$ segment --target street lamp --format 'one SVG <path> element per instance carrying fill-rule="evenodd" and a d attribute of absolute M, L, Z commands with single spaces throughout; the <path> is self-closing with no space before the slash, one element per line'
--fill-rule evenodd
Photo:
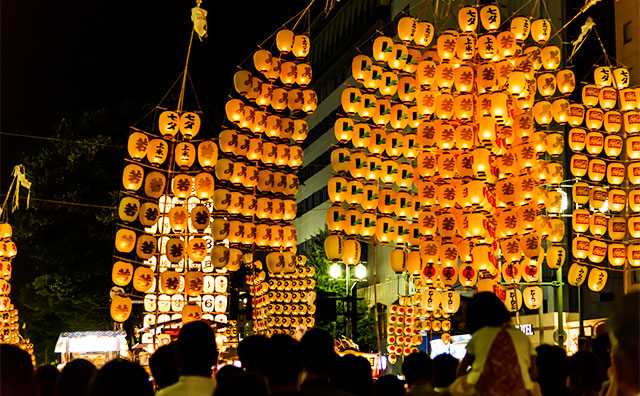
<path fill-rule="evenodd" d="M 347 321 L 346 329 L 347 337 L 356 338 L 357 314 L 357 298 L 353 290 L 358 282 L 364 280 L 367 276 L 367 271 L 366 266 L 361 263 L 355 266 L 354 270 L 355 282 L 350 285 L 351 271 L 351 267 L 345 264 L 345 279 L 339 279 L 342 274 L 342 263 L 333 263 L 329 268 L 329 274 L 332 279 L 337 280 L 345 280 L 345 295 L 344 299 L 349 304 L 351 304 L 351 327 Z"/>
<path fill-rule="evenodd" d="M 329 269 L 329 274 L 331 278 L 336 279 L 340 278 L 341 274 L 342 274 L 341 265 L 337 263 L 335 263 L 331 265 Z"/>
<path fill-rule="evenodd" d="M 362 280 L 367 277 L 367 272 L 366 268 L 363 264 L 359 263 L 355 268 L 355 276 L 358 280 Z"/>

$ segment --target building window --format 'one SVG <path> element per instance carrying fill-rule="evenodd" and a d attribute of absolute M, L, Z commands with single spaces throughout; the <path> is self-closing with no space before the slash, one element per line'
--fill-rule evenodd
<path fill-rule="evenodd" d="M 623 26 L 623 44 L 625 44 L 631 41 L 632 41 L 632 30 L 631 21 L 627 21 Z"/>

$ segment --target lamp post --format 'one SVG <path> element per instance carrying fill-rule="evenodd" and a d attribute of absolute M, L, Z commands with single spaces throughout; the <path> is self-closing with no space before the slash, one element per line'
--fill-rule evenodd
<path fill-rule="evenodd" d="M 366 278 L 367 275 L 366 266 L 361 263 L 355 266 L 354 270 L 355 282 L 350 285 L 351 275 L 351 271 L 350 266 L 345 265 L 345 278 L 341 279 L 342 271 L 342 264 L 336 262 L 331 265 L 329 269 L 329 274 L 332 279 L 336 280 L 345 280 L 345 295 L 344 300 L 347 304 L 347 314 L 350 314 L 351 318 L 351 325 L 347 321 L 346 330 L 346 336 L 355 341 L 357 324 L 357 296 L 353 293 L 358 282 Z M 351 308 L 348 307 L 350 303 Z"/>

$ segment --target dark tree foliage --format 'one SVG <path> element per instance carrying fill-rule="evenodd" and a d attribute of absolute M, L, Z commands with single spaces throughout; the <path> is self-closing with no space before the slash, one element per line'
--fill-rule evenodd
<path fill-rule="evenodd" d="M 59 333 L 64 331 L 109 330 L 112 325 L 109 313 L 109 294 L 117 210 L 109 209 L 117 206 L 128 127 L 127 121 L 133 117 L 115 110 L 101 109 L 86 112 L 75 120 L 63 119 L 55 126 L 51 137 L 81 142 L 56 141 L 41 144 L 22 157 L 28 179 L 32 182 L 30 209 L 22 200 L 20 209 L 9 216 L 14 230 L 14 239 L 18 247 L 18 254 L 14 260 L 13 298 L 20 313 L 21 322 L 27 327 L 21 332 L 33 342 L 38 362 L 46 363 L 55 359 L 53 351 Z M 107 208 L 62 204 L 35 200 L 41 199 L 103 206 Z"/>
<path fill-rule="evenodd" d="M 305 243 L 304 247 L 300 253 L 306 255 L 307 259 L 307 264 L 315 268 L 316 274 L 316 291 L 319 296 L 324 293 L 329 294 L 334 294 L 338 297 L 344 297 L 346 294 L 346 286 L 344 280 L 335 280 L 329 276 L 329 268 L 332 263 L 327 259 L 324 248 L 324 241 L 330 234 L 329 230 L 325 227 L 325 229 L 320 231 Z M 377 351 L 377 344 L 375 326 L 375 314 L 373 310 L 368 308 L 365 301 L 361 300 L 358 304 L 357 338 L 355 341 L 362 352 Z M 338 303 L 337 308 L 337 321 L 324 321 L 320 318 L 316 317 L 316 326 L 326 329 L 336 338 L 346 334 L 346 321 L 349 320 L 345 315 L 346 311 L 344 303 Z"/>

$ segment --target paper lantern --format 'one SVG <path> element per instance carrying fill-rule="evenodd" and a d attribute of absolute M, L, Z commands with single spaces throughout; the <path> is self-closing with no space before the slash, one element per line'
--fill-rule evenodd
<path fill-rule="evenodd" d="M 368 184 L 363 186 L 363 199 L 360 203 L 364 210 L 372 210 L 376 209 L 378 204 L 379 199 L 379 195 L 378 188 L 374 185 Z"/>
<path fill-rule="evenodd" d="M 529 18 L 524 17 L 520 16 L 512 19 L 510 25 L 510 30 L 513 34 L 516 40 L 521 42 L 525 40 L 529 35 L 530 29 L 530 25 Z"/>
<path fill-rule="evenodd" d="M 324 244 L 325 250 L 326 256 L 327 254 L 327 259 L 332 260 L 340 260 L 344 251 L 344 240 L 341 236 L 337 235 L 331 235 L 326 238 Z"/>
<path fill-rule="evenodd" d="M 556 78 L 554 74 L 550 73 L 543 73 L 537 77 L 537 85 L 539 93 L 546 98 L 553 96 L 556 90 Z"/>
<path fill-rule="evenodd" d="M 360 229 L 360 235 L 366 237 L 370 237 L 375 235 L 376 229 L 376 218 L 375 214 L 369 213 L 362 213 L 362 225 Z"/>
<path fill-rule="evenodd" d="M 638 96 L 638 92 L 632 88 L 627 88 L 620 90 L 619 95 L 620 95 L 619 100 L 619 107 L 621 111 L 626 111 L 633 110 L 636 106 L 639 100 Z"/>
<path fill-rule="evenodd" d="M 403 135 L 397 132 L 391 132 L 387 134 L 386 141 L 385 152 L 389 157 L 393 158 L 398 157 L 402 154 L 403 148 Z M 398 105 L 403 107 L 407 108 L 402 105 Z M 393 108 L 391 113 L 394 113 Z M 402 112 L 402 109 L 397 110 Z"/>
<path fill-rule="evenodd" d="M 305 35 L 295 35 L 292 48 L 292 53 L 298 58 L 303 58 L 307 56 L 310 50 L 310 42 L 309 38 Z"/>
<path fill-rule="evenodd" d="M 604 137 L 602 133 L 598 132 L 588 132 L 586 139 L 586 146 L 588 154 L 596 155 L 600 154 L 604 147 Z"/>
<path fill-rule="evenodd" d="M 599 88 L 595 85 L 591 84 L 583 85 L 582 94 L 582 103 L 588 107 L 592 107 L 598 105 L 599 99 Z"/>
<path fill-rule="evenodd" d="M 621 154 L 623 145 L 623 141 L 621 137 L 616 135 L 608 135 L 604 140 L 604 144 L 605 154 L 609 157 L 616 157 Z"/>
<path fill-rule="evenodd" d="M 371 59 L 367 56 L 362 54 L 359 54 L 354 57 L 352 61 L 352 74 L 354 78 L 357 81 L 361 83 L 365 80 L 367 74 L 370 74 L 371 70 L 372 63 Z"/>
<path fill-rule="evenodd" d="M 523 290 L 523 297 L 526 308 L 533 310 L 538 309 L 542 306 L 543 300 L 543 292 L 541 287 L 537 286 L 529 286 Z"/>
<path fill-rule="evenodd" d="M 361 250 L 360 242 L 354 239 L 346 239 L 344 242 L 344 247 L 343 252 L 341 258 L 345 264 L 350 266 L 358 264 L 360 261 L 360 257 L 362 249 Z"/>
<path fill-rule="evenodd" d="M 604 120 L 604 113 L 601 109 L 597 108 L 591 108 L 586 111 L 585 120 L 585 126 L 592 130 L 597 130 L 601 128 L 603 124 Z"/>
<path fill-rule="evenodd" d="M 606 258 L 607 254 L 607 243 L 601 241 L 595 240 L 591 240 L 589 250 L 589 261 L 596 263 L 600 263 Z"/>
<path fill-rule="evenodd" d="M 120 286 L 124 286 L 128 285 L 131 280 L 133 276 L 133 266 L 129 263 L 118 261 L 113 265 L 112 274 L 112 280 L 115 285 Z"/>
<path fill-rule="evenodd" d="M 640 136 L 628 136 L 626 140 L 626 152 L 629 159 L 634 160 L 640 159 Z"/>
<path fill-rule="evenodd" d="M 365 74 L 364 77 L 363 86 L 367 89 L 372 91 L 379 89 L 381 82 L 381 76 L 383 71 L 381 67 L 373 64 L 372 63 L 370 72 Z"/>
<path fill-rule="evenodd" d="M 390 120 L 391 105 L 388 99 L 377 99 L 372 118 L 375 124 L 382 126 L 386 125 Z M 384 131 L 381 132 L 384 133 Z"/>
<path fill-rule="evenodd" d="M 420 46 L 427 46 L 431 43 L 435 33 L 434 27 L 431 23 L 427 22 L 417 22 L 416 29 L 414 33 L 413 39 L 416 44 Z"/>
<path fill-rule="evenodd" d="M 627 250 L 624 244 L 618 243 L 609 243 L 607 247 L 607 257 L 610 264 L 611 265 L 616 267 L 621 266 L 625 263 L 626 259 Z"/>
<path fill-rule="evenodd" d="M 537 123 L 542 126 L 548 125 L 553 119 L 552 104 L 547 101 L 539 101 L 534 105 L 533 110 L 534 118 Z"/>
<path fill-rule="evenodd" d="M 629 87 L 629 70 L 624 67 L 619 67 L 614 69 L 613 70 L 613 80 L 612 82 L 613 86 L 619 90 Z"/>
<path fill-rule="evenodd" d="M 466 32 L 470 32 L 475 31 L 478 25 L 478 11 L 473 7 L 468 6 L 460 8 L 458 12 L 458 23 L 460 30 Z"/>
<path fill-rule="evenodd" d="M 339 203 L 346 199 L 348 192 L 347 186 L 347 182 L 344 178 L 340 177 L 334 177 L 329 180 L 328 186 L 328 190 L 329 198 L 333 203 L 337 202 Z"/>
<path fill-rule="evenodd" d="M 395 240 L 397 235 L 397 230 L 395 226 L 395 222 L 393 219 L 386 217 L 380 217 L 377 221 L 376 226 L 376 230 L 375 235 L 379 242 L 387 243 Z"/>
<path fill-rule="evenodd" d="M 393 46 L 393 41 L 391 38 L 384 36 L 379 36 L 374 40 L 373 45 L 373 55 L 375 60 L 382 63 L 386 63 L 390 59 Z"/>
<path fill-rule="evenodd" d="M 180 199 L 184 199 L 188 198 L 191 194 L 193 185 L 193 179 L 188 175 L 183 174 L 179 174 L 174 177 L 172 184 L 172 191 L 176 198 Z"/>
<path fill-rule="evenodd" d="M 610 184 L 615 185 L 620 185 L 624 181 L 625 173 L 625 168 L 624 164 L 612 162 L 608 164 L 606 171 L 607 180 Z"/>
<path fill-rule="evenodd" d="M 176 135 L 179 130 L 180 126 L 180 118 L 176 112 L 172 111 L 165 111 L 160 114 L 159 118 L 158 125 L 160 132 L 164 136 L 172 136 Z"/>
<path fill-rule="evenodd" d="M 589 273 L 588 277 L 587 284 L 590 290 L 594 292 L 598 292 L 602 291 L 607 282 L 608 274 L 607 272 L 601 269 L 597 268 L 592 268 Z"/>
<path fill-rule="evenodd" d="M 367 120 L 373 116 L 376 103 L 376 96 L 372 94 L 363 94 L 362 99 L 362 104 L 359 108 L 358 114 L 362 119 Z"/>
<path fill-rule="evenodd" d="M 595 213 L 590 216 L 589 226 L 589 230 L 591 234 L 597 236 L 601 236 L 605 234 L 607 230 L 607 225 L 608 221 L 606 216 L 601 213 Z"/>
<path fill-rule="evenodd" d="M 379 89 L 380 94 L 388 98 L 392 97 L 397 92 L 397 88 L 398 78 L 397 74 L 393 72 L 382 72 L 381 83 Z"/>
<path fill-rule="evenodd" d="M 392 271 L 396 273 L 402 273 L 406 269 L 407 261 L 408 257 L 407 252 L 401 249 L 395 249 L 390 253 L 389 260 Z"/>
<path fill-rule="evenodd" d="M 110 313 L 113 320 L 117 322 L 122 322 L 126 321 L 129 317 L 131 313 L 132 309 L 132 301 L 129 297 L 125 297 L 117 295 L 112 297 L 110 308 Z"/>
<path fill-rule="evenodd" d="M 345 223 L 344 230 L 347 235 L 358 235 L 362 226 L 362 214 L 357 210 L 348 210 L 345 214 Z"/>
<path fill-rule="evenodd" d="M 514 262 L 508 262 L 503 264 L 502 269 L 502 275 L 504 282 L 509 283 L 516 283 L 520 282 L 522 276 L 518 264 Z"/>
<path fill-rule="evenodd" d="M 503 31 L 497 35 L 497 41 L 500 57 L 511 57 L 521 50 L 520 49 L 516 42 L 515 35 L 510 31 Z"/>
<path fill-rule="evenodd" d="M 633 162 L 628 165 L 628 176 L 629 180 L 632 184 L 636 185 L 640 184 L 640 162 L 633 163 Z"/>
<path fill-rule="evenodd" d="M 150 259 L 152 257 L 156 254 L 157 246 L 157 239 L 151 235 L 143 234 L 138 237 L 136 245 L 136 253 L 138 257 L 144 260 Z"/>
<path fill-rule="evenodd" d="M 549 268 L 553 269 L 557 269 L 562 267 L 565 261 L 566 257 L 566 252 L 564 248 L 560 246 L 550 246 L 546 252 L 546 261 Z"/>
<path fill-rule="evenodd" d="M 632 211 L 636 212 L 640 212 L 640 190 L 636 189 L 629 191 L 629 207 Z"/>
<path fill-rule="evenodd" d="M 501 21 L 499 8 L 493 4 L 489 6 L 485 6 L 480 9 L 480 18 L 483 28 L 488 31 L 492 31 L 497 29 L 500 25 Z"/>
<path fill-rule="evenodd" d="M 589 159 L 583 155 L 575 154 L 571 156 L 570 166 L 571 174 L 576 177 L 580 178 L 586 175 L 589 168 Z"/>
<path fill-rule="evenodd" d="M 462 60 L 469 60 L 473 58 L 475 54 L 476 50 L 476 40 L 474 35 L 470 34 L 461 34 L 456 40 L 456 46 L 455 51 L 458 58 Z"/>
<path fill-rule="evenodd" d="M 640 267 L 640 244 L 634 243 L 636 244 L 629 244 L 627 248 L 627 259 L 630 265 L 634 267 Z"/>
<path fill-rule="evenodd" d="M 440 34 L 437 39 L 437 43 L 436 47 L 438 56 L 441 60 L 447 60 L 451 59 L 455 56 L 455 52 L 456 40 L 458 35 L 456 31 L 450 30 L 446 30 Z"/>
<path fill-rule="evenodd" d="M 477 43 L 477 51 L 481 58 L 488 60 L 496 60 L 499 58 L 498 51 L 498 45 L 495 36 L 490 34 L 486 34 L 479 37 Z"/>
<path fill-rule="evenodd" d="M 291 51 L 293 47 L 295 34 L 291 30 L 285 29 L 281 29 L 276 35 L 276 46 L 281 53 L 285 54 Z"/>
<path fill-rule="evenodd" d="M 131 191 L 135 191 L 139 190 L 142 185 L 144 178 L 144 172 L 143 168 L 138 165 L 134 164 L 130 164 L 125 167 L 123 171 L 122 182 L 125 189 Z"/>
<path fill-rule="evenodd" d="M 594 81 L 597 86 L 601 88 L 610 86 L 612 83 L 612 69 L 609 67 L 600 66 L 602 67 L 597 67 L 594 71 Z"/>
<path fill-rule="evenodd" d="M 334 171 L 339 173 L 341 172 L 345 172 L 349 170 L 350 162 L 350 152 L 345 148 L 337 148 L 331 152 L 331 161 L 332 167 Z"/>
<path fill-rule="evenodd" d="M 117 231 L 115 241 L 115 246 L 117 251 L 124 253 L 128 253 L 132 251 L 135 246 L 136 238 L 136 233 L 131 230 L 122 228 Z"/>
<path fill-rule="evenodd" d="M 519 289 L 512 289 L 510 288 L 506 290 L 506 296 L 504 302 L 505 305 L 510 312 L 515 312 L 519 310 L 522 306 L 523 299 L 522 294 Z"/>
<path fill-rule="evenodd" d="M 578 128 L 572 128 L 569 133 L 568 140 L 570 148 L 574 151 L 580 151 L 584 149 L 586 145 L 587 139 L 587 132 L 582 129 Z"/>
<path fill-rule="evenodd" d="M 610 189 L 608 195 L 608 204 L 609 210 L 615 212 L 619 212 L 623 210 L 626 206 L 626 194 L 623 190 L 617 189 Z"/>
<path fill-rule="evenodd" d="M 635 239 L 640 238 L 640 217 L 630 217 L 628 221 L 628 230 L 631 237 Z M 617 238 L 613 238 L 612 236 L 612 239 L 619 239 Z"/>
<path fill-rule="evenodd" d="M 574 127 L 581 125 L 584 120 L 585 115 L 586 111 L 584 106 L 579 104 L 574 103 L 569 105 L 569 112 L 567 120 L 570 125 Z"/>
<path fill-rule="evenodd" d="M 442 63 L 436 66 L 436 82 L 438 87 L 441 91 L 448 90 L 453 86 L 454 82 L 455 71 L 453 65 L 449 63 Z"/>
<path fill-rule="evenodd" d="M 402 44 L 395 43 L 392 48 L 388 61 L 388 65 L 391 69 L 396 70 L 402 70 L 406 65 L 406 61 L 408 54 L 407 47 Z"/>
<path fill-rule="evenodd" d="M 428 288 L 424 291 L 422 295 L 422 300 L 421 302 L 423 310 L 431 312 L 436 310 L 439 308 L 442 297 L 440 293 L 435 289 Z"/>
<path fill-rule="evenodd" d="M 356 88 L 350 87 L 352 88 L 347 88 L 342 92 L 341 101 L 343 110 L 349 114 L 352 115 L 360 111 L 360 108 L 362 104 L 362 94 L 360 90 Z M 350 136 L 346 140 L 350 140 Z M 340 118 L 339 120 L 336 122 L 340 122 Z M 337 136 L 337 130 L 336 133 Z"/>
<path fill-rule="evenodd" d="M 142 292 L 146 292 L 151 289 L 154 283 L 154 271 L 147 267 L 143 266 L 138 266 L 134 272 L 133 277 L 133 286 L 136 291 Z"/>
<path fill-rule="evenodd" d="M 590 221 L 590 214 L 588 210 L 584 209 L 576 209 L 573 211 L 572 222 L 572 229 L 577 233 L 584 233 L 588 230 Z"/>
<path fill-rule="evenodd" d="M 604 129 L 609 133 L 615 133 L 619 132 L 622 126 L 622 121 L 623 119 L 621 113 L 617 111 L 607 111 L 604 115 Z"/>
<path fill-rule="evenodd" d="M 565 99 L 557 99 L 552 102 L 551 110 L 553 115 L 554 121 L 560 124 L 567 122 L 569 115 L 569 110 L 570 108 L 569 101 Z"/>
<path fill-rule="evenodd" d="M 185 139 L 190 139 L 197 135 L 200 129 L 201 122 L 199 117 L 196 113 L 192 112 L 184 112 L 180 117 L 180 131 L 182 135 Z"/>
<path fill-rule="evenodd" d="M 302 91 L 302 96 L 303 102 L 302 107 L 302 111 L 308 114 L 313 113 L 316 109 L 318 104 L 318 100 L 317 95 L 315 91 L 310 89 L 306 89 Z"/>
<path fill-rule="evenodd" d="M 531 23 L 531 38 L 539 44 L 543 44 L 549 40 L 551 33 L 551 25 L 548 19 L 537 19 Z"/>
<path fill-rule="evenodd" d="M 357 149 L 368 148 L 371 138 L 371 127 L 368 125 L 363 123 L 359 123 L 354 126 L 354 132 L 351 139 L 353 146 Z"/>
<path fill-rule="evenodd" d="M 615 107 L 617 99 L 618 93 L 617 89 L 610 87 L 604 87 L 599 90 L 598 98 L 600 107 L 605 110 L 609 110 Z"/>
<path fill-rule="evenodd" d="M 574 237 L 572 244 L 572 252 L 573 256 L 577 259 L 584 259 L 588 257 L 590 250 L 590 242 L 588 238 L 582 237 Z"/>

